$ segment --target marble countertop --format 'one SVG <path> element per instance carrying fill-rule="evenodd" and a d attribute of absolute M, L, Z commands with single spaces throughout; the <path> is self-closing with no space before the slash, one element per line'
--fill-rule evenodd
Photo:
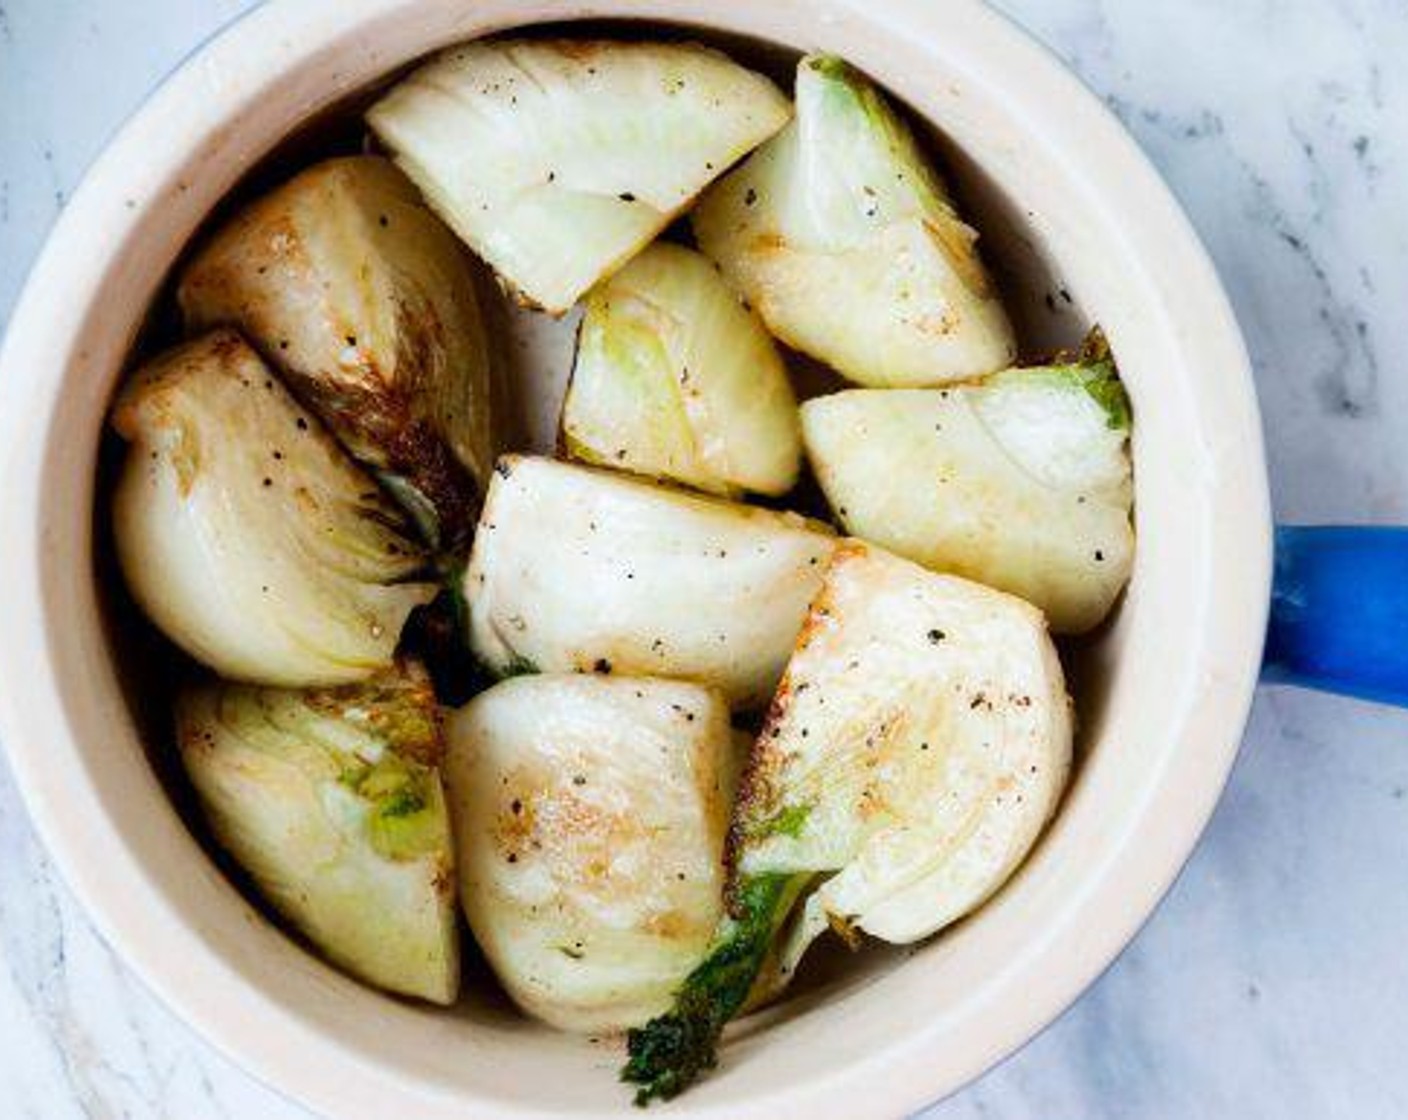
<path fill-rule="evenodd" d="M 1281 520 L 1408 522 L 1408 357 L 1400 337 L 1408 290 L 1408 6 L 1391 0 L 1008 0 L 1002 5 L 1062 55 L 1125 121 L 1171 182 L 1215 256 L 1249 339 L 1263 404 L 1277 509 Z M 1135 943 L 1070 1012 L 1016 1057 L 925 1115 L 938 1119 L 1367 1117 L 1408 1116 L 1408 951 L 1408 715 L 1313 694 L 1262 690 L 1227 796 L 1181 880 Z M 62 885 L 30 830 L 8 775 L 0 765 L 0 1111 L 10 1118 L 304 1117 L 308 1115 L 238 1070 L 170 1015 L 106 948 Z M 48 227 L 100 145 L 160 76 L 207 34 L 251 5 L 249 0 L 0 0 L 0 326 Z"/>

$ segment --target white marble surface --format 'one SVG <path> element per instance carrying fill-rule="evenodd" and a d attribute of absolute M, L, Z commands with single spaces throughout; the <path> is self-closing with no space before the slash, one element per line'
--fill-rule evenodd
<path fill-rule="evenodd" d="M 1408 5 L 1396 0 L 1006 0 L 1005 6 L 1064 56 L 1126 121 L 1183 198 L 1230 286 L 1256 361 L 1281 518 L 1408 521 L 1408 357 L 1400 335 L 1408 294 Z M 1175 890 L 1134 945 L 1080 1003 L 1024 1052 L 927 1115 L 938 1119 L 1408 1117 L 1408 716 L 1336 699 L 1268 690 L 1260 696 L 1238 768 L 1211 829 Z M 301 1117 L 307 1114 L 244 1075 L 177 1022 L 108 951 L 55 877 L 0 767 L 0 1117 Z M 103 140 L 158 78 L 203 37 L 250 4 L 248 0 L 0 0 L 0 324 L 52 219 Z"/>

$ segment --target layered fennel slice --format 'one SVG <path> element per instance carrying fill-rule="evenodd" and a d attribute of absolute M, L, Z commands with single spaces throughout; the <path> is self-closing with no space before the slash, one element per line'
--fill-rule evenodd
<path fill-rule="evenodd" d="M 1134 552 L 1129 406 L 1107 347 L 1097 333 L 1080 356 L 1065 364 L 1009 370 L 978 383 L 943 389 L 896 391 L 855 390 L 808 401 L 802 410 L 806 447 L 816 476 L 846 530 L 929 567 L 975 579 L 1020 596 L 1042 608 L 1056 632 L 1083 633 L 1102 622 L 1130 575 Z"/>
<path fill-rule="evenodd" d="M 366 682 L 330 689 L 298 691 L 214 682 L 186 690 L 178 700 L 176 716 L 180 754 L 216 840 L 250 877 L 263 898 L 331 962 L 369 985 L 442 1004 L 452 1003 L 458 990 L 460 967 L 450 827 L 438 768 L 444 750 L 434 696 L 422 670 L 404 665 Z"/>
<path fill-rule="evenodd" d="M 799 471 L 801 448 L 797 406 L 783 361 L 762 324 L 740 301 L 707 258 L 682 246 L 657 241 L 589 293 L 561 422 L 567 452 L 579 459 L 679 482 L 709 492 L 732 495 L 747 491 L 776 496 L 791 490 Z"/>
<path fill-rule="evenodd" d="M 807 945 L 827 927 L 856 942 L 862 932 L 898 944 L 926 937 L 973 910 L 997 890 L 1021 863 L 1056 806 L 1070 767 L 1072 724 L 1061 667 L 1040 612 L 1022 600 L 956 577 L 940 575 L 855 540 L 839 545 L 742 776 L 729 839 L 729 915 L 704 961 L 681 987 L 672 1012 L 631 1033 L 625 1079 L 639 1085 L 638 1101 L 673 1096 L 713 1063 L 716 1039 L 751 994 L 786 983 Z"/>
<path fill-rule="evenodd" d="M 698 241 L 781 340 L 828 364 L 858 384 L 879 387 L 935 385 L 990 373 L 1010 365 L 1016 354 L 1013 329 L 976 250 L 977 233 L 960 219 L 945 188 L 906 125 L 866 79 L 836 57 L 813 55 L 800 60 L 796 73 L 796 119 L 705 195 L 691 217 Z"/>
<path fill-rule="evenodd" d="M 486 482 L 493 461 L 490 352 L 469 257 L 453 233 L 426 207 L 411 182 L 385 158 L 358 155 L 319 162 L 242 210 L 203 246 L 181 275 L 177 297 L 188 325 L 197 330 L 222 324 L 237 327 L 284 377 L 297 396 L 328 425 L 341 442 L 403 500 L 432 542 L 451 548 L 465 540 L 472 525 L 477 488 Z"/>
<path fill-rule="evenodd" d="M 471 43 L 451 49 L 412 73 L 370 109 L 366 120 L 448 223 L 529 303 L 554 313 L 565 312 L 585 291 L 643 247 L 713 179 L 785 124 L 791 112 L 786 98 L 768 80 L 736 64 L 721 53 L 697 44 L 560 40 L 508 40 Z"/>
<path fill-rule="evenodd" d="M 514 1001 L 531 1015 L 566 1030 L 604 1032 L 640 1025 L 669 1006 L 673 992 L 702 956 L 722 911 L 723 848 L 737 764 L 727 705 L 719 693 L 697 685 L 660 679 L 553 674 L 516 677 L 483 692 L 451 719 L 446 777 L 458 842 L 461 901 L 478 943 Z"/>
<path fill-rule="evenodd" d="M 526 671 L 616 673 L 686 679 L 717 688 L 738 708 L 765 703 L 780 676 L 835 541 L 825 526 L 800 517 L 674 490 L 612 472 L 535 457 L 507 456 L 500 460 L 481 516 L 464 582 L 473 651 L 492 671 L 502 674 Z"/>
<path fill-rule="evenodd" d="M 409 612 L 435 595 L 434 585 L 415 581 L 426 559 L 406 517 L 348 457 L 315 418 L 298 405 L 254 351 L 232 331 L 219 330 L 163 354 L 131 376 L 115 403 L 111 423 L 130 444 L 113 497 L 113 533 L 125 582 L 147 615 L 175 644 L 225 677 L 255 683 L 296 687 L 352 682 L 389 666 Z"/>

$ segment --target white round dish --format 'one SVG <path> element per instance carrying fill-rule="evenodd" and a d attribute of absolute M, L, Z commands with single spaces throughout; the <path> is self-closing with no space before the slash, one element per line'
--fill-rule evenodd
<path fill-rule="evenodd" d="M 1098 318 L 1111 338 L 1136 408 L 1139 550 L 1131 588 L 1115 622 L 1079 651 L 1075 676 L 1082 706 L 1081 765 L 1061 815 L 1021 874 L 981 913 L 914 953 L 878 953 L 740 1026 L 719 1069 L 669 1108 L 676 1115 L 717 1118 L 898 1116 L 950 1092 L 1019 1046 L 1069 1004 L 1129 941 L 1178 872 L 1207 820 L 1234 758 L 1261 659 L 1270 577 L 1271 529 L 1259 422 L 1246 355 L 1223 292 L 1191 228 L 1147 161 L 1094 97 L 1026 36 L 974 0 L 347 0 L 275 0 L 216 38 L 169 80 L 118 136 L 74 196 L 31 277 L 0 356 L 0 682 L 0 730 L 32 816 L 70 884 L 123 957 L 180 1015 L 261 1078 L 319 1110 L 342 1117 L 622 1116 L 630 1096 L 613 1078 L 620 1050 L 553 1033 L 474 993 L 451 1015 L 396 1002 L 343 979 L 277 931 L 237 893 L 191 836 L 148 763 L 123 675 L 124 648 L 104 628 L 93 559 L 95 466 L 108 403 L 146 309 L 195 229 L 244 172 L 308 117 L 434 47 L 511 26 L 587 18 L 650 18 L 734 33 L 796 49 L 841 52 L 941 129 L 1007 281 L 1029 344 L 1069 326 L 1044 305 Z"/>

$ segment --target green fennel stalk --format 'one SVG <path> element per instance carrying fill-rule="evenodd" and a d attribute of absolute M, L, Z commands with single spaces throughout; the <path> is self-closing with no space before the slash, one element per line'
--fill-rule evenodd
<path fill-rule="evenodd" d="M 673 1009 L 628 1033 L 628 1060 L 621 1072 L 621 1080 L 638 1086 L 634 1102 L 641 1107 L 656 1099 L 669 1100 L 689 1086 L 700 1074 L 716 1064 L 716 1046 L 726 1024 L 742 1009 L 767 959 L 773 939 L 811 875 L 772 873 L 743 879 L 734 891 L 733 912 L 722 924 L 704 961 L 687 977 L 676 995 Z"/>

